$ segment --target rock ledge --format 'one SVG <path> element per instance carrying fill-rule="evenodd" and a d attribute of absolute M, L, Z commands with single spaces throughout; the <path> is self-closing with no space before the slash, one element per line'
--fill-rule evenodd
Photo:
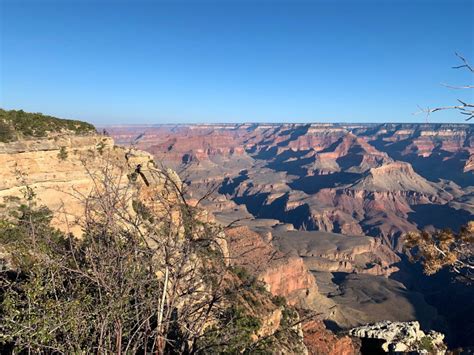
<path fill-rule="evenodd" d="M 427 333 L 420 329 L 420 325 L 418 321 L 404 322 L 399 322 L 383 321 L 371 325 L 367 325 L 351 329 L 349 335 L 363 339 L 380 339 L 385 341 L 382 346 L 382 349 L 387 352 L 406 352 L 413 351 L 421 353 L 434 352 L 438 354 L 444 354 L 446 349 L 444 342 L 443 344 L 444 336 L 441 332 L 430 331 Z"/>

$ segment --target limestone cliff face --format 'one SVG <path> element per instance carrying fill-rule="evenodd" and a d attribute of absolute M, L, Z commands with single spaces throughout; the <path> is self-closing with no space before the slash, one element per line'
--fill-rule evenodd
<path fill-rule="evenodd" d="M 241 266 L 253 273 L 261 280 L 265 282 L 269 291 L 274 295 L 282 296 L 286 298 L 288 304 L 314 310 L 329 317 L 335 316 L 335 311 L 331 310 L 334 305 L 332 301 L 319 293 L 315 279 L 305 264 L 302 258 L 298 256 L 289 256 L 276 249 L 271 242 L 271 234 L 266 242 L 263 237 L 257 233 L 252 231 L 246 226 L 232 228 L 226 232 L 230 258 L 232 265 Z"/>
<path fill-rule="evenodd" d="M 114 142 L 111 138 L 97 135 L 79 136 L 71 136 L 67 135 L 33 140 L 24 140 L 7 143 L 0 143 L 0 201 L 7 196 L 17 196 L 21 198 L 25 184 L 33 189 L 38 203 L 45 205 L 54 212 L 53 224 L 66 231 L 78 232 L 80 229 L 76 222 L 80 219 L 83 214 L 84 208 L 79 199 L 90 192 L 93 186 L 93 176 L 112 163 L 109 169 L 115 169 L 115 174 L 123 177 L 123 182 L 128 181 L 126 176 L 130 171 L 130 167 L 140 164 L 144 166 L 153 158 L 147 153 L 114 146 Z"/>
<path fill-rule="evenodd" d="M 270 292 L 275 295 L 285 296 L 290 304 L 294 304 L 298 302 L 299 297 L 305 296 L 311 292 L 317 292 L 316 283 L 313 276 L 309 272 L 301 258 L 297 257 L 287 257 L 280 252 L 273 248 L 271 242 L 265 241 L 259 234 L 252 231 L 247 227 L 243 226 L 226 231 L 232 264 L 241 266 L 258 275 L 260 279 L 266 283 Z"/>
<path fill-rule="evenodd" d="M 302 259 L 298 257 L 291 257 L 268 267 L 260 275 L 260 277 L 269 287 L 271 294 L 280 295 L 290 299 L 290 303 L 295 303 L 299 293 L 308 293 L 311 291 L 317 291 L 317 289 L 314 277 L 310 274 Z"/>
<path fill-rule="evenodd" d="M 254 274 L 267 285 L 268 290 L 274 295 L 282 296 L 286 298 L 288 304 L 297 306 L 304 309 L 310 309 L 330 319 L 338 319 L 342 317 L 332 301 L 319 293 L 315 278 L 310 272 L 303 259 L 297 256 L 290 256 L 277 250 L 271 242 L 271 234 L 264 237 L 244 226 L 229 229 L 226 233 L 231 263 L 235 266 L 242 266 Z M 358 345 L 349 337 L 339 338 L 326 328 L 322 322 L 317 320 L 303 323 L 301 331 L 308 354 L 341 354 L 350 355 L 358 353 Z M 263 330 L 267 332 L 275 328 L 275 324 L 279 323 L 281 319 L 281 312 L 277 309 L 269 316 L 262 318 L 265 320 Z"/>

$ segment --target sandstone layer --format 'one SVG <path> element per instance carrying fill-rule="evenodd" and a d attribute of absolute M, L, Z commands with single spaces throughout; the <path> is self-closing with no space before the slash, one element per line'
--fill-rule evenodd
<path fill-rule="evenodd" d="M 94 179 L 106 169 L 114 170 L 113 174 L 125 184 L 127 180 L 127 175 L 140 163 L 145 169 L 148 162 L 152 161 L 152 156 L 145 152 L 134 150 L 128 150 L 114 145 L 113 139 L 104 136 L 88 136 L 58 136 L 49 138 L 30 140 L 24 140 L 8 143 L 0 143 L 0 200 L 10 195 L 22 198 L 27 185 L 34 192 L 36 201 L 39 205 L 45 205 L 53 211 L 54 217 L 53 224 L 65 231 L 79 233 L 80 229 L 78 222 L 84 214 L 83 197 L 88 195 L 94 186 Z"/>

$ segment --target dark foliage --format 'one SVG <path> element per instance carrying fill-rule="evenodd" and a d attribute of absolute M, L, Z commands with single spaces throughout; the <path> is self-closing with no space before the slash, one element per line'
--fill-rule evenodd
<path fill-rule="evenodd" d="M 45 137 L 51 133 L 58 133 L 65 132 L 80 135 L 96 132 L 94 126 L 88 123 L 76 120 L 62 119 L 38 113 L 28 113 L 21 110 L 6 110 L 0 109 L 0 142 L 7 142 L 14 141 L 23 137 Z"/>

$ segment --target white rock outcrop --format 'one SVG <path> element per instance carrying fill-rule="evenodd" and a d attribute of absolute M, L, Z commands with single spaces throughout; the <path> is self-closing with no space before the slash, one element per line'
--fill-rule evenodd
<path fill-rule="evenodd" d="M 426 333 L 420 329 L 420 325 L 418 321 L 404 322 L 399 322 L 383 321 L 371 325 L 367 325 L 351 329 L 349 335 L 360 338 L 378 339 L 385 340 L 381 348 L 387 352 L 408 352 L 414 351 L 420 353 L 434 352 L 438 354 L 444 354 L 446 349 L 444 342 L 444 334 L 433 331 Z"/>

